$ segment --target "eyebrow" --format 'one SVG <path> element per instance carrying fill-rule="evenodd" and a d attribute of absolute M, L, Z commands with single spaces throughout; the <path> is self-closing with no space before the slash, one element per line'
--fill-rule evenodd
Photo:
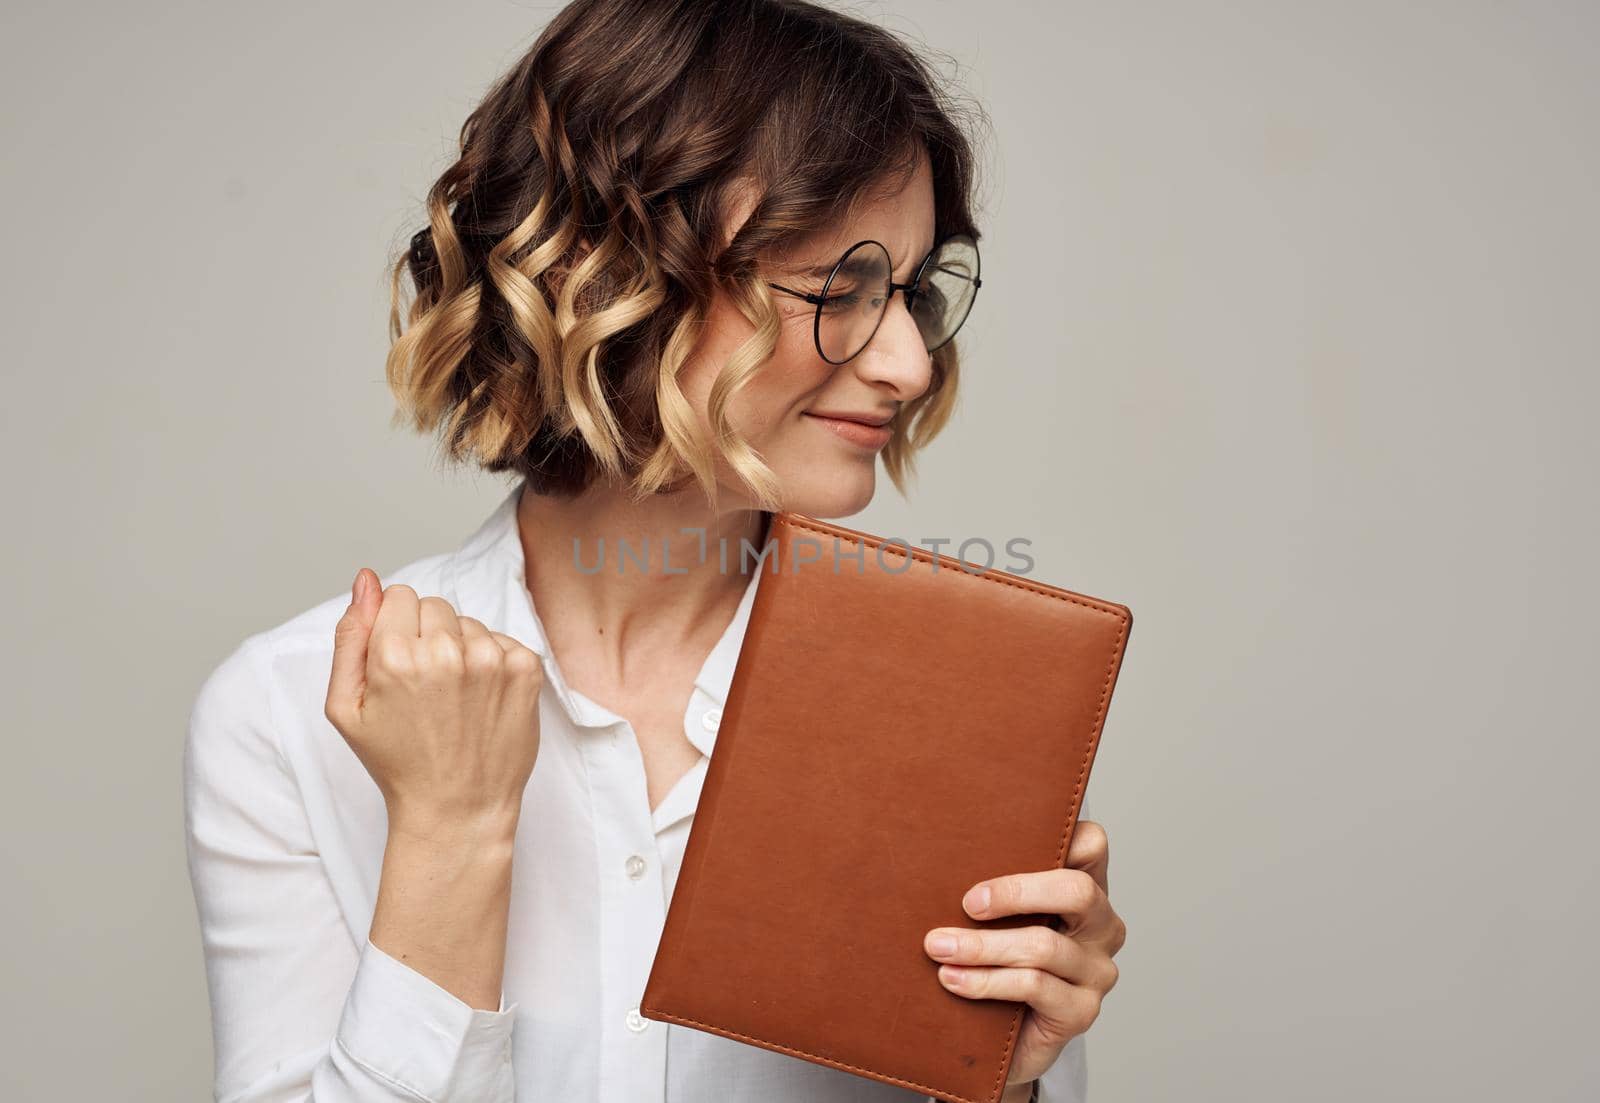
<path fill-rule="evenodd" d="M 833 270 L 840 258 L 836 257 L 831 261 L 801 270 L 801 274 L 805 276 L 820 279 L 826 279 Z M 860 275 L 863 263 L 860 259 L 852 259 L 851 263 L 840 268 L 841 275 L 849 275 L 856 276 Z M 936 243 L 919 256 L 919 261 L 930 255 L 938 243 Z"/>

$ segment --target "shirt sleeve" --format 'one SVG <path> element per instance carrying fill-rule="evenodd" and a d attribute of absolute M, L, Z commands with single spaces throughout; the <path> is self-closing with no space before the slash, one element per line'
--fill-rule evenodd
<path fill-rule="evenodd" d="M 1068 1041 L 1056 1060 L 1040 1077 L 1038 1083 L 1038 1103 L 1087 1103 L 1086 1034 L 1079 1034 Z"/>
<path fill-rule="evenodd" d="M 516 1004 L 493 1011 L 476 1009 L 366 940 L 358 949 L 345 923 L 306 818 L 296 782 L 278 746 L 270 708 L 268 643 L 259 635 L 246 640 L 210 674 L 198 692 L 190 715 L 183 766 L 186 849 L 200 926 L 211 1009 L 216 1100 L 240 1103 L 513 1103 L 515 1091 L 511 1051 Z"/>

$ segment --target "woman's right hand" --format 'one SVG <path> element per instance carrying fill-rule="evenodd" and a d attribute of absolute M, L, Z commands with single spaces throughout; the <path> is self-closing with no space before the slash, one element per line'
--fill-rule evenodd
<path fill-rule="evenodd" d="M 372 776 L 386 801 L 391 826 L 426 835 L 490 829 L 513 832 L 540 744 L 538 701 L 543 679 L 539 655 L 513 638 L 490 630 L 474 618 L 459 615 L 443 597 L 422 597 L 404 583 L 381 588 L 376 573 L 362 567 L 352 588 L 352 603 L 338 623 L 325 713 Z"/>

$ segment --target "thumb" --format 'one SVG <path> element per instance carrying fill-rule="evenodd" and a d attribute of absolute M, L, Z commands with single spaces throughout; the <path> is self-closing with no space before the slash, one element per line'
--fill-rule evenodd
<path fill-rule="evenodd" d="M 352 602 L 335 627 L 333 657 L 329 685 L 327 709 L 330 715 L 339 714 L 353 717 L 359 714 L 365 689 L 368 642 L 382 602 L 378 576 L 368 568 L 361 568 L 352 587 Z"/>

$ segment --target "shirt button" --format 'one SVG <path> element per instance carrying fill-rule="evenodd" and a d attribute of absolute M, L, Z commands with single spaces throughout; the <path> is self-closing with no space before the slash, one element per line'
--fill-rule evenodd
<path fill-rule="evenodd" d="M 649 1026 L 649 1020 L 641 1016 L 638 1007 L 634 1007 L 629 1010 L 627 1014 L 626 1021 L 628 1027 L 631 1031 L 638 1032 L 644 1031 Z"/>
<path fill-rule="evenodd" d="M 702 726 L 709 732 L 714 732 L 718 730 L 722 713 L 720 709 L 714 708 L 705 713 L 702 717 Z"/>
<path fill-rule="evenodd" d="M 642 877 L 647 867 L 645 859 L 636 854 L 628 857 L 625 864 L 626 873 L 630 879 L 637 880 Z"/>

